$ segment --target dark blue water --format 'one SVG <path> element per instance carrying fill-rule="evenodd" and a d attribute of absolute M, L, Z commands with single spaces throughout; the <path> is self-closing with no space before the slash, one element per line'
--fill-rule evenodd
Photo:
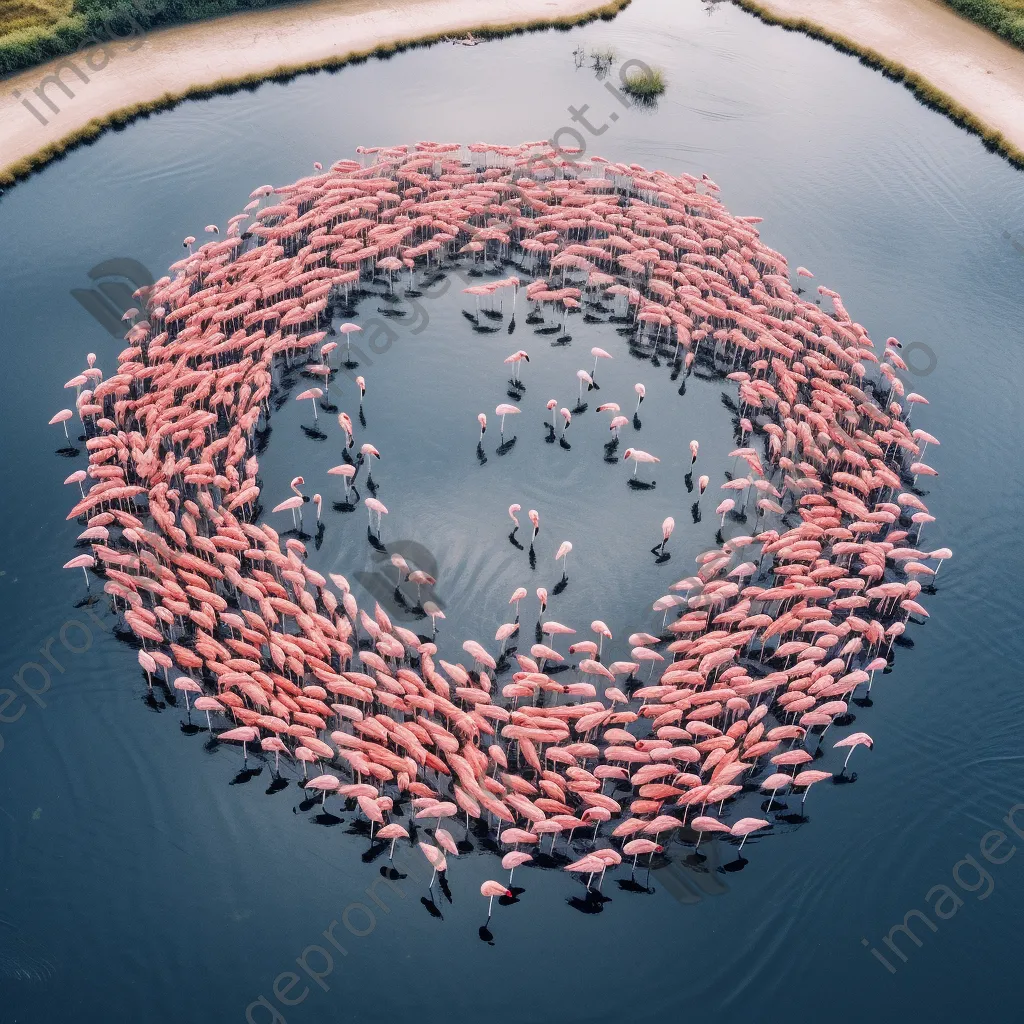
<path fill-rule="evenodd" d="M 468 48 L 445 46 L 193 104 L 112 133 L 11 191 L 1 201 L 3 685 L 17 674 L 41 691 L 0 718 L 0 1021 L 245 1020 L 246 1007 L 262 995 L 288 1022 L 483 1014 L 500 1021 L 661 1020 L 666 1013 L 709 1012 L 715 1019 L 780 1021 L 794 1013 L 827 1013 L 838 1022 L 926 1013 L 933 1020 L 979 1019 L 1013 1006 L 1017 923 L 1024 911 L 1024 852 L 978 845 L 1023 796 L 1021 672 L 1015 659 L 1024 178 L 901 89 L 854 61 L 729 8 L 637 0 L 615 21 Z M 136 260 L 155 277 L 182 254 L 181 237 L 224 222 L 262 182 L 285 183 L 361 145 L 423 138 L 516 142 L 572 126 L 571 105 L 600 136 L 584 140 L 607 158 L 710 175 L 732 212 L 761 215 L 763 238 L 837 291 L 877 341 L 893 333 L 927 374 L 907 379 L 932 402 L 914 420 L 942 440 L 928 497 L 933 545 L 951 545 L 925 625 L 857 714 L 874 752 L 857 751 L 855 786 L 815 788 L 805 825 L 746 844 L 745 870 L 701 875 L 674 868 L 651 873 L 650 894 L 604 885 L 611 899 L 596 916 L 566 904 L 583 889 L 563 873 L 524 868 L 516 880 L 528 889 L 519 904 L 495 909 L 486 943 L 478 884 L 501 874 L 485 852 L 458 859 L 449 872 L 453 900 L 432 917 L 417 879 L 380 884 L 379 863 L 364 863 L 365 839 L 312 823 L 294 787 L 268 796 L 269 770 L 242 786 L 237 749 L 206 750 L 203 737 L 182 734 L 180 708 L 151 709 L 132 653 L 87 614 L 112 623 L 102 604 L 86 609 L 80 575 L 61 571 L 78 529 L 62 479 L 80 463 L 60 460 L 47 418 L 67 401 L 61 384 L 80 370 L 87 350 L 109 374 L 121 346 L 71 295 L 105 259 Z M 665 370 L 632 360 L 610 329 L 570 323 L 573 345 L 555 350 L 520 322 L 515 335 L 473 335 L 460 315 L 461 283 L 426 306 L 430 324 L 418 333 L 400 326 L 386 352 L 368 352 L 367 437 L 386 454 L 376 474 L 389 515 L 384 538 L 429 550 L 437 563 L 445 642 L 491 637 L 514 585 L 552 586 L 557 543 L 570 539 L 570 582 L 555 616 L 579 628 L 601 616 L 617 635 L 657 620 L 645 609 L 714 542 L 712 502 L 699 525 L 689 517 L 686 442 L 701 440 L 700 464 L 717 481 L 732 443 L 720 384 L 691 379 L 682 397 Z M 268 508 L 298 472 L 327 497 L 338 498 L 336 434 L 314 443 L 301 432 L 309 404 L 282 407 L 262 466 Z M 602 425 L 593 407 L 610 398 L 629 408 L 633 382 L 649 386 L 639 445 L 663 457 L 653 492 L 625 486 L 628 470 L 602 462 Z M 622 108 L 589 67 L 576 68 L 572 50 L 608 47 L 667 71 L 668 90 L 652 111 Z M 317 564 L 354 576 L 379 570 L 365 542 L 365 515 L 329 513 Z M 543 404 L 550 396 L 572 408 L 591 345 L 617 356 L 570 429 L 571 452 L 544 443 Z M 509 455 L 498 456 L 493 408 L 504 397 L 502 358 L 520 345 L 532 352 Z M 543 517 L 537 571 L 506 541 L 512 500 Z M 898 934 L 894 975 L 860 941 L 881 942 L 912 908 L 926 911 L 936 930 L 910 919 L 921 946 Z M 334 954 L 325 992 L 295 964 L 313 944 Z M 678 522 L 669 564 L 654 567 L 649 552 L 665 514 Z M 477 460 L 475 413 L 487 411 L 486 464 Z M 334 399 L 355 416 L 350 383 Z M 311 971 L 326 972 L 326 961 L 310 950 Z"/>

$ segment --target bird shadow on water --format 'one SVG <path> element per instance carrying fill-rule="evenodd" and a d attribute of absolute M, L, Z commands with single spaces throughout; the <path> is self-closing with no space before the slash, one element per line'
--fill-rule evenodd
<path fill-rule="evenodd" d="M 636 881 L 635 875 L 631 875 L 629 879 L 617 879 L 616 881 L 618 886 L 621 891 L 639 894 L 653 895 L 658 890 L 648 885 L 643 885 Z"/>
<path fill-rule="evenodd" d="M 803 814 L 802 810 L 792 813 L 776 814 L 776 820 L 793 825 L 800 825 L 809 822 L 809 817 Z"/>
<path fill-rule="evenodd" d="M 738 856 L 736 860 L 726 862 L 719 870 L 730 873 L 742 871 L 750 862 L 741 856 Z"/>
<path fill-rule="evenodd" d="M 374 842 L 369 849 L 365 851 L 360 855 L 363 862 L 369 864 L 374 862 L 382 856 L 385 852 L 389 850 L 390 844 L 386 842 Z M 381 872 L 383 877 L 388 869 L 382 867 Z"/>
<path fill-rule="evenodd" d="M 153 691 L 148 690 L 142 698 L 142 703 L 152 711 L 159 712 L 166 710 L 167 704 L 157 698 Z"/>
<path fill-rule="evenodd" d="M 566 898 L 566 903 L 571 907 L 585 914 L 597 914 L 603 911 L 605 903 L 612 901 L 610 897 L 605 896 L 599 891 L 593 888 L 587 888 L 585 897 L 573 896 Z"/>
<path fill-rule="evenodd" d="M 253 779 L 261 775 L 263 770 L 262 766 L 258 768 L 244 768 L 236 774 L 228 785 L 239 785 L 248 783 Z"/>
<path fill-rule="evenodd" d="M 433 899 L 431 893 L 431 898 L 424 896 L 420 898 L 420 902 L 432 917 L 443 920 L 443 915 Z"/>
<path fill-rule="evenodd" d="M 328 827 L 332 827 L 338 825 L 343 824 L 345 820 L 328 811 L 323 810 L 313 816 L 312 821 L 316 824 Z"/>

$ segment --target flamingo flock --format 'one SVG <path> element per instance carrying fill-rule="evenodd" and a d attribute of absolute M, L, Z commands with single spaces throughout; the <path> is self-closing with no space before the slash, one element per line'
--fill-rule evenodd
<path fill-rule="evenodd" d="M 786 794 L 844 774 L 855 749 L 874 745 L 868 733 L 852 732 L 831 745 L 847 754 L 838 774 L 811 765 L 830 758 L 822 736 L 850 723 L 850 703 L 888 663 L 909 620 L 928 616 L 918 599 L 951 551 L 921 549 L 923 527 L 933 521 L 915 481 L 937 474 L 921 457 L 938 440 L 909 421 L 927 400 L 904 389 L 898 340 L 877 347 L 831 289 L 819 288 L 833 311 L 799 297 L 784 258 L 760 241 L 756 218 L 730 215 L 711 180 L 602 161 L 573 164 L 542 145 L 421 144 L 368 150 L 288 186 L 257 188 L 245 209 L 177 263 L 127 313 L 126 345 L 106 378 L 93 357 L 68 385 L 77 401 L 49 421 L 64 427 L 78 415 L 89 463 L 67 482 L 91 484 L 71 510 L 87 550 L 66 564 L 98 577 L 134 639 L 147 681 L 182 692 L 218 740 L 301 766 L 304 788 L 357 806 L 379 843 L 416 842 L 415 821 L 434 824 L 420 849 L 437 874 L 461 851 L 451 829 L 487 829 L 505 851 L 505 870 L 555 858 L 588 886 L 624 861 L 670 854 L 722 834 L 739 843 L 770 828 Z M 361 609 L 345 577 L 310 568 L 305 543 L 262 522 L 257 441 L 271 417 L 275 377 L 298 360 L 325 383 L 296 396 L 324 409 L 337 329 L 350 341 L 357 325 L 331 326 L 377 269 L 410 272 L 464 257 L 517 266 L 534 313 L 548 303 L 568 312 L 612 302 L 632 328 L 631 344 L 660 348 L 677 370 L 699 363 L 736 385 L 740 444 L 729 456 L 746 474 L 724 473 L 720 528 L 753 498 L 755 532 L 723 538 L 652 603 L 651 618 L 625 639 L 629 655 L 610 661 L 613 634 L 599 616 L 585 626 L 595 637 L 557 651 L 557 638 L 577 630 L 544 617 L 549 593 L 540 588 L 538 622 L 549 643 L 511 650 L 528 591 L 516 588 L 493 642 L 469 638 L 445 661 L 435 641 L 393 623 L 382 608 Z M 380 453 L 368 442 L 351 458 L 357 427 L 340 413 L 346 503 L 358 465 Z M 304 479 L 294 478 L 291 497 L 274 507 L 301 526 Z M 370 538 L 380 544 L 382 517 L 402 514 L 366 497 Z M 393 555 L 399 578 L 429 585 L 433 578 Z M 608 352 L 594 348 L 594 369 L 577 375 L 590 388 Z M 488 899 L 513 895 L 507 884 L 488 881 L 480 891 Z M 676 522 L 668 517 L 653 553 L 662 556 Z M 629 447 L 635 471 L 660 457 Z M 518 406 L 497 406 L 500 433 Z M 517 385 L 527 354 L 509 357 Z M 756 817 L 740 813 L 747 797 L 760 803 Z M 698 443 L 677 442 L 697 462 Z M 563 574 L 572 543 L 558 549 Z M 557 401 L 546 403 L 553 434 Z M 630 420 L 613 417 L 615 437 Z M 535 540 L 541 519 L 529 510 Z"/>

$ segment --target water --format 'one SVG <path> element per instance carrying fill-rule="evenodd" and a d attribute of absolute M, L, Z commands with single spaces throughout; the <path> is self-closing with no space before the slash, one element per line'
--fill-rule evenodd
<path fill-rule="evenodd" d="M 46 667 L 53 685 L 14 722 L 1 722 L 0 857 L 0 1020 L 24 1022 L 139 1016 L 148 1021 L 240 1020 L 261 993 L 290 1024 L 406 1013 L 486 1014 L 498 1021 L 657 1019 L 693 1006 L 726 1021 L 779 1020 L 808 1005 L 841 1021 L 924 1013 L 940 1022 L 1001 1010 L 1015 994 L 1008 980 L 1024 896 L 1024 861 L 984 862 L 978 843 L 1024 794 L 1017 730 L 1023 703 L 1014 655 L 1016 560 L 1011 529 L 1020 501 L 1020 293 L 1024 270 L 1024 185 L 1019 174 L 899 87 L 818 43 L 762 25 L 733 8 L 636 0 L 616 21 L 467 48 L 443 46 L 181 107 L 108 135 L 11 191 L 0 204 L 4 352 L 2 469 L 4 681 L 31 661 Z M 711 175 L 732 212 L 762 215 L 764 239 L 836 290 L 874 338 L 923 343 L 910 362 L 931 372 L 909 384 L 932 401 L 914 420 L 944 442 L 928 459 L 942 473 L 925 500 L 939 519 L 927 535 L 954 548 L 921 627 L 856 721 L 877 743 L 854 757 L 857 785 L 814 789 L 805 826 L 747 842 L 742 873 L 652 872 L 652 895 L 606 883 L 603 913 L 584 916 L 565 903 L 582 889 L 562 873 L 519 869 L 520 905 L 494 908 L 491 946 L 477 932 L 486 914 L 478 883 L 501 874 L 493 856 L 476 853 L 451 865 L 452 904 L 439 900 L 442 922 L 420 905 L 423 883 L 364 892 L 380 875 L 348 828 L 311 825 L 294 787 L 268 797 L 269 773 L 235 787 L 239 753 L 181 733 L 179 709 L 150 710 L 133 654 L 80 609 L 82 578 L 61 570 L 77 532 L 49 415 L 66 403 L 61 387 L 91 350 L 108 373 L 121 347 L 70 295 L 104 259 L 135 259 L 157 277 L 182 254 L 181 238 L 236 213 L 256 184 L 287 182 L 362 145 L 433 139 L 516 141 L 553 135 L 581 107 L 600 136 L 587 144 L 607 158 Z M 417 336 L 405 330 L 368 370 L 367 437 L 380 447 L 386 537 L 423 543 L 438 560 L 438 588 L 453 636 L 491 635 L 514 583 L 550 586 L 557 577 L 552 551 L 564 537 L 575 544 L 557 618 L 584 627 L 583 609 L 598 606 L 617 636 L 713 541 L 713 514 L 693 526 L 682 481 L 687 440 L 701 439 L 701 467 L 717 481 L 730 440 L 719 387 L 692 379 L 680 399 L 662 370 L 628 360 L 617 337 L 572 327 L 574 346 L 556 351 L 527 331 L 481 338 L 464 329 L 454 291 L 429 307 L 430 325 Z M 640 446 L 663 456 L 654 492 L 629 492 L 622 469 L 602 463 L 595 397 L 628 403 L 635 379 L 648 384 Z M 309 404 L 289 403 L 277 415 L 263 473 L 268 505 L 284 497 L 296 471 L 321 484 L 338 451 L 301 435 Z M 625 110 L 572 50 L 605 47 L 665 69 L 670 87 L 653 112 Z M 568 434 L 572 452 L 544 444 L 539 409 L 548 396 L 575 405 L 575 375 L 595 343 L 617 354 Z M 923 945 L 897 938 L 908 958 L 892 976 L 860 943 L 875 945 L 940 883 L 965 901 L 935 932 L 910 919 Z M 533 353 L 513 452 L 497 457 L 493 406 L 502 399 L 500 358 L 520 345 Z M 361 537 L 365 514 L 331 514 L 318 558 L 350 574 L 377 569 Z M 511 500 L 543 513 L 538 571 L 506 541 Z M 298 956 L 315 943 L 334 951 L 331 975 L 286 989 Z M 656 568 L 648 551 L 668 510 L 678 519 L 671 562 Z M 475 459 L 475 412 L 489 412 L 485 467 Z M 972 866 L 953 867 L 969 853 L 992 874 L 975 892 Z M 411 454 L 392 470 L 387 458 L 401 445 Z M 337 402 L 355 416 L 351 384 Z M 20 957 L 36 978 L 9 969 Z"/>

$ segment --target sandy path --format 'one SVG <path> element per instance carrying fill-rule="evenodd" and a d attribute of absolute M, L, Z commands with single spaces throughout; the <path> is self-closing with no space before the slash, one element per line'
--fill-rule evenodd
<path fill-rule="evenodd" d="M 1020 149 L 1024 149 L 1024 53 L 990 32 L 967 21 L 936 0 L 812 0 L 757 0 L 760 6 L 780 17 L 804 18 L 873 50 L 919 74 L 1001 133 Z"/>
<path fill-rule="evenodd" d="M 79 55 L 74 56 L 79 75 L 63 61 L 41 66 L 0 82 L 0 170 L 122 107 L 185 91 L 190 86 L 343 56 L 393 41 L 449 32 L 457 34 L 477 26 L 577 16 L 604 6 L 604 0 L 316 0 L 308 3 L 163 30 L 106 46 L 105 54 L 95 50 L 91 66 Z M 1024 53 L 963 19 L 933 0 L 813 0 L 768 0 L 762 5 L 780 17 L 807 17 L 823 27 L 852 39 L 917 72 L 1024 150 Z M 72 97 L 52 82 L 44 89 L 51 107 L 35 94 L 43 78 L 64 62 L 62 79 Z"/>
<path fill-rule="evenodd" d="M 84 58 L 90 53 L 71 56 L 80 73 L 67 66 L 68 58 L 28 70 L 0 82 L 0 170 L 120 108 L 155 100 L 167 93 L 179 94 L 191 86 L 343 56 L 402 39 L 419 38 L 439 33 L 463 34 L 472 28 L 578 16 L 604 7 L 608 0 L 317 0 L 261 12 L 248 13 L 153 32 L 107 45 L 106 54 L 94 49 L 93 70 Z M 58 108 L 56 112 L 34 93 L 43 78 L 64 63 L 61 80 L 72 94 L 71 98 L 51 81 L 43 93 Z"/>

